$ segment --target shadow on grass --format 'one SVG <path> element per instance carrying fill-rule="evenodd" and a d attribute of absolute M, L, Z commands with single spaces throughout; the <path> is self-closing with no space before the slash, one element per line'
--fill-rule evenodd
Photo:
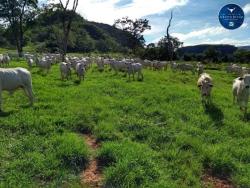
<path fill-rule="evenodd" d="M 58 85 L 57 83 L 57 86 L 63 88 L 71 86 L 71 83 L 65 81 L 61 81 Z"/>
<path fill-rule="evenodd" d="M 19 106 L 24 109 L 33 108 L 33 106 L 29 104 L 24 104 Z"/>
<path fill-rule="evenodd" d="M 224 116 L 224 115 L 220 108 L 218 108 L 215 104 L 211 103 L 207 103 L 209 104 L 205 104 L 204 107 L 205 113 L 209 115 L 212 120 L 218 125 L 222 125 L 223 124 Z"/>
<path fill-rule="evenodd" d="M 76 85 L 80 85 L 82 81 L 78 80 L 75 80 L 74 83 Z"/>
<path fill-rule="evenodd" d="M 0 112 L 0 117 L 7 117 L 14 113 L 14 111 L 5 112 L 1 111 Z"/>
<path fill-rule="evenodd" d="M 246 122 L 250 122 L 250 113 L 247 113 L 244 117 L 244 114 L 242 120 Z"/>

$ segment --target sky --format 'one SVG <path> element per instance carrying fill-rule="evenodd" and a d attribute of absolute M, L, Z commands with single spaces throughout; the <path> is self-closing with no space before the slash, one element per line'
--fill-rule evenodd
<path fill-rule="evenodd" d="M 185 46 L 201 44 L 230 44 L 240 46 L 250 45 L 250 0 L 79 0 L 79 5 L 77 11 L 79 13 L 87 20 L 105 23 L 112 25 L 115 19 L 121 18 L 127 16 L 134 19 L 137 18 L 145 18 L 149 20 L 149 25 L 151 25 L 152 29 L 143 33 L 147 44 L 158 42 L 165 34 L 171 10 L 173 10 L 174 15 L 170 32 L 171 35 L 179 38 L 183 42 Z M 218 18 L 218 13 L 223 6 L 230 3 L 235 3 L 242 7 L 245 13 L 245 19 L 243 25 L 239 28 L 235 30 L 228 30 L 223 28 L 220 24 Z"/>

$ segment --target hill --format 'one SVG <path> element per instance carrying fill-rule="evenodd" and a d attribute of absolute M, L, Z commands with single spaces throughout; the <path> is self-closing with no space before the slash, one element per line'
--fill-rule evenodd
<path fill-rule="evenodd" d="M 241 46 L 237 48 L 245 50 L 250 51 L 250 46 Z"/>
<path fill-rule="evenodd" d="M 140 42 L 136 39 L 129 33 L 118 29 L 112 26 L 105 24 L 87 21 L 80 14 L 75 14 L 74 20 L 72 24 L 72 31 L 69 38 L 68 52 L 91 52 L 95 51 L 102 52 L 126 52 L 130 51 L 132 47 L 136 46 L 141 47 Z M 25 46 L 31 47 L 29 49 L 35 50 L 39 52 L 44 51 L 53 52 L 58 51 L 58 47 L 60 44 L 62 34 L 60 16 L 61 18 L 61 11 L 44 11 L 37 16 L 34 20 L 30 21 L 27 25 L 25 35 Z M 3 29 L 0 29 L 0 41 L 5 41 L 3 37 L 7 38 L 8 44 L 14 46 L 14 42 L 11 35 L 9 31 L 3 32 Z M 6 47 L 6 43 L 2 43 L 2 47 Z"/>
<path fill-rule="evenodd" d="M 211 45 L 203 44 L 201 45 L 189 46 L 183 47 L 178 50 L 180 54 L 201 54 L 205 52 L 208 48 L 212 47 L 214 48 L 222 54 L 225 55 L 229 54 L 233 54 L 237 49 L 238 48 L 232 45 Z"/>

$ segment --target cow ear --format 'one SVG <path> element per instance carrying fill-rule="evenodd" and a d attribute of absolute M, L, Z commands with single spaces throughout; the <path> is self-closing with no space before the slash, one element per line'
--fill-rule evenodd
<path fill-rule="evenodd" d="M 239 80 L 243 80 L 245 78 L 240 77 Z"/>

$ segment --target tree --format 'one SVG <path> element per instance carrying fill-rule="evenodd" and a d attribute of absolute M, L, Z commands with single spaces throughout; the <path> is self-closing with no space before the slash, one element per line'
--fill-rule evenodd
<path fill-rule="evenodd" d="M 161 38 L 157 45 L 159 47 L 159 51 L 160 59 L 162 59 L 172 61 L 174 58 L 174 56 L 177 56 L 176 53 L 179 48 L 183 45 L 183 42 L 179 41 L 179 39 L 175 37 L 165 35 L 162 39 Z"/>
<path fill-rule="evenodd" d="M 219 51 L 214 48 L 216 47 L 211 46 L 210 47 L 209 46 L 205 52 L 204 51 L 205 56 L 208 61 L 217 62 L 218 62 L 220 53 L 219 52 Z"/>
<path fill-rule="evenodd" d="M 146 44 L 145 43 L 145 40 L 142 34 L 145 30 L 150 30 L 151 28 L 151 26 L 149 24 L 149 20 L 145 19 L 137 19 L 133 20 L 128 18 L 129 17 L 122 17 L 124 18 L 115 20 L 114 25 L 117 28 L 128 32 L 132 34 L 132 36 L 139 40 L 142 45 Z"/>
<path fill-rule="evenodd" d="M 183 42 L 179 41 L 179 39 L 175 37 L 172 37 L 169 32 L 171 25 L 173 17 L 173 13 L 171 10 L 171 15 L 169 21 L 166 32 L 166 35 L 162 38 L 160 40 L 157 44 L 158 50 L 159 51 L 158 54 L 159 54 L 158 59 L 163 60 L 167 60 L 171 61 L 175 58 L 177 58 L 177 56 L 176 52 L 183 44 Z"/>
<path fill-rule="evenodd" d="M 62 1 L 63 0 L 59 0 L 59 4 L 53 6 L 56 8 L 60 11 L 62 11 L 61 21 L 62 25 L 62 33 L 61 42 L 59 42 L 60 46 L 60 52 L 62 56 L 62 61 L 65 61 L 65 58 L 67 53 L 69 38 L 72 24 L 73 18 L 74 18 L 76 14 L 76 10 L 78 6 L 78 0 L 72 0 L 72 7 L 71 9 L 69 8 L 71 4 L 70 2 L 71 2 L 70 0 L 66 0 L 64 4 Z"/>
<path fill-rule="evenodd" d="M 165 38 L 167 39 L 167 43 L 165 44 L 167 44 L 168 54 L 170 60 L 172 63 L 174 50 L 173 40 L 171 40 L 172 38 L 169 33 L 169 30 L 171 26 L 171 24 L 173 17 L 173 11 L 171 11 L 171 16 L 169 20 L 169 22 L 166 33 L 167 34 Z"/>
<path fill-rule="evenodd" d="M 6 23 L 8 23 L 7 24 L 11 30 L 13 37 L 14 35 L 17 50 L 18 52 L 19 57 L 22 57 L 23 53 L 24 41 L 24 26 L 30 19 L 35 18 L 33 14 L 37 8 L 37 5 L 38 1 L 36 0 L 1 0 L 0 3 L 0 19 Z"/>

